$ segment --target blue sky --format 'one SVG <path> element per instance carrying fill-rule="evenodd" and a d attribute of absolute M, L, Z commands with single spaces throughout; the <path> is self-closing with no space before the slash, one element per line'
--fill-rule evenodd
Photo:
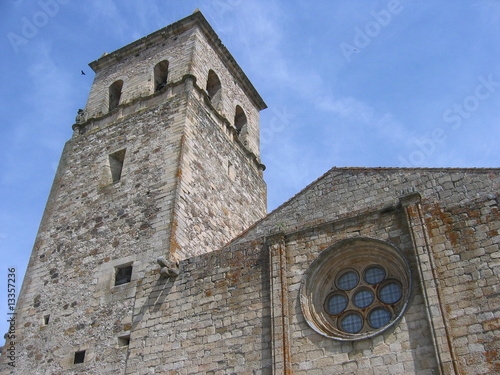
<path fill-rule="evenodd" d="M 268 184 L 269 210 L 273 209 L 334 166 L 445 167 L 498 167 L 500 163 L 500 1 L 338 0 L 295 1 L 259 0 L 116 0 L 3 0 L 0 5 L 1 122 L 0 135 L 0 332 L 7 331 L 7 267 L 16 267 L 19 290 L 63 145 L 72 135 L 71 128 L 78 108 L 84 108 L 94 74 L 87 64 L 101 56 L 182 18 L 199 8 L 270 107 L 261 113 L 262 160 L 268 166 L 264 176 Z"/>

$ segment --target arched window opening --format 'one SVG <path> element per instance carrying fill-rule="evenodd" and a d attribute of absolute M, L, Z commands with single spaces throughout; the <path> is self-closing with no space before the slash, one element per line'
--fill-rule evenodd
<path fill-rule="evenodd" d="M 247 118 L 242 108 L 238 105 L 236 108 L 234 122 L 234 126 L 236 127 L 238 134 L 240 134 L 244 131 L 246 130 L 247 120 Z"/>
<path fill-rule="evenodd" d="M 169 63 L 165 60 L 160 62 L 154 67 L 154 82 L 155 92 L 157 92 L 163 89 L 167 84 L 168 73 L 168 69 Z"/>
<path fill-rule="evenodd" d="M 210 70 L 208 76 L 206 88 L 206 90 L 211 101 L 215 108 L 218 105 L 221 99 L 221 83 L 216 73 L 212 70 Z"/>
<path fill-rule="evenodd" d="M 119 80 L 115 82 L 109 87 L 109 111 L 113 110 L 119 105 L 120 99 L 122 93 L 123 81 Z"/>

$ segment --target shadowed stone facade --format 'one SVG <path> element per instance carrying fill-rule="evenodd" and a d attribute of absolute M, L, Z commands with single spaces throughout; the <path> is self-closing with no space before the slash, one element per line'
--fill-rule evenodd
<path fill-rule="evenodd" d="M 17 307 L 15 368 L 10 367 L 7 352 L 0 359 L 0 374 L 487 374 L 499 373 L 500 246 L 498 200 L 500 173 L 495 169 L 334 168 L 266 217 L 266 192 L 259 153 L 259 113 L 266 105 L 199 11 L 192 15 L 91 63 L 96 75 L 85 110 L 79 114 L 72 138 L 66 144 L 33 250 Z M 342 279 L 347 274 L 356 276 L 352 286 L 344 286 Z M 366 275 L 376 269 L 383 273 L 375 282 Z M 359 304 L 357 294 L 370 297 Z"/>

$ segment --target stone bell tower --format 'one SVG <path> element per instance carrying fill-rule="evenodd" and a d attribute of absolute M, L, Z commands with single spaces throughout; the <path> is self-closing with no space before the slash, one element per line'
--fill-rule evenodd
<path fill-rule="evenodd" d="M 42 373 L 124 373 L 128 356 L 128 346 L 135 327 L 134 322 L 142 316 L 146 290 L 157 283 L 162 274 L 177 273 L 178 263 L 216 250 L 266 214 L 266 187 L 262 177 L 263 166 L 259 154 L 259 111 L 267 107 L 260 96 L 199 11 L 190 16 L 100 58 L 89 65 L 96 73 L 85 110 L 79 112 L 72 137 L 65 146 L 34 247 L 17 306 L 17 373 L 26 374 L 37 368 Z M 2 362 L 0 373 L 10 373 L 11 369 Z"/>

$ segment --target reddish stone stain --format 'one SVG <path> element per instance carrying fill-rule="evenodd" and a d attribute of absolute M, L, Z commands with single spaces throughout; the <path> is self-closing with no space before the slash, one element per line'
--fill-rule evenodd
<path fill-rule="evenodd" d="M 489 363 L 493 363 L 497 358 L 498 360 L 498 354 L 497 350 L 489 350 L 491 351 L 487 351 L 483 354 L 485 354 L 486 361 Z"/>
<path fill-rule="evenodd" d="M 236 270 L 232 270 L 226 273 L 226 277 L 229 281 L 230 285 L 233 285 L 238 283 L 241 275 L 241 269 L 234 269 Z"/>

